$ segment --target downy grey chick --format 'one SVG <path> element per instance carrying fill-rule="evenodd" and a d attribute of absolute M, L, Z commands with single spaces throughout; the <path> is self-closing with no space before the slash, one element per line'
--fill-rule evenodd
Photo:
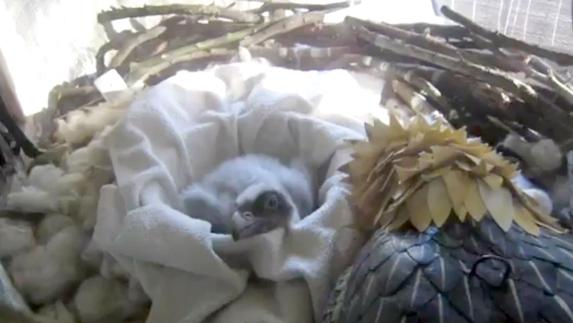
<path fill-rule="evenodd" d="M 189 216 L 210 222 L 214 233 L 232 234 L 236 240 L 267 232 L 279 227 L 289 228 L 290 224 L 311 213 L 314 207 L 314 192 L 312 188 L 312 180 L 301 161 L 294 161 L 290 168 L 282 164 L 276 159 L 265 155 L 245 155 L 226 161 L 206 176 L 183 191 L 182 196 L 186 212 Z"/>

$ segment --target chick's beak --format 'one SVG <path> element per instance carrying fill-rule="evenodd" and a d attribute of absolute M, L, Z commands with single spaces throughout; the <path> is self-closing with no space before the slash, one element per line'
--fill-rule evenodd
<path fill-rule="evenodd" d="M 231 220 L 231 232 L 232 236 L 235 241 L 240 239 L 241 238 L 240 233 L 244 227 L 245 227 L 251 222 L 246 219 L 246 218 L 242 216 L 240 212 L 237 211 L 232 215 Z"/>

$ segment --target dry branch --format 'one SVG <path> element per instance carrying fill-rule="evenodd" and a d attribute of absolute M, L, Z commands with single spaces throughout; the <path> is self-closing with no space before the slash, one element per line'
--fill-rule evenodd
<path fill-rule="evenodd" d="M 418 89 L 421 93 L 427 97 L 432 101 L 436 102 L 435 106 L 444 114 L 447 112 L 454 110 L 454 109 L 450 102 L 441 92 L 438 88 L 437 88 L 430 82 L 424 78 L 418 75 L 413 71 L 408 71 L 401 74 L 407 82 Z"/>
<path fill-rule="evenodd" d="M 369 31 L 363 27 L 358 27 L 358 36 L 362 39 L 378 47 L 383 50 L 389 50 L 399 54 L 412 57 L 428 63 L 436 65 L 480 80 L 502 88 L 528 101 L 532 101 L 537 102 L 537 95 L 533 88 L 527 84 L 519 80 L 510 77 L 506 73 L 466 61 L 460 58 L 453 58 L 436 52 L 432 52 L 416 46 L 396 41 L 382 35 L 378 35 Z"/>
<path fill-rule="evenodd" d="M 340 24 L 325 24 L 318 27 L 312 25 L 308 25 L 300 28 L 295 31 L 284 34 L 278 35 L 273 38 L 279 43 L 284 46 L 293 46 L 297 44 L 303 44 L 315 47 L 328 47 L 351 46 L 359 45 L 354 33 L 347 24 Z"/>
<path fill-rule="evenodd" d="M 395 24 L 394 26 L 401 29 L 423 34 L 427 32 L 431 35 L 447 39 L 462 39 L 467 38 L 471 36 L 470 32 L 462 26 L 456 25 L 441 25 L 425 23 L 414 23 L 410 24 Z"/>
<path fill-rule="evenodd" d="M 311 11 L 340 9 L 345 8 L 350 6 L 353 2 L 348 0 L 338 1 L 322 4 L 285 1 L 261 0 L 253 0 L 253 2 L 260 2 L 264 4 L 253 11 L 260 13 L 267 11 L 270 11 L 282 9 L 288 10 L 301 9 L 305 9 Z M 356 1 L 355 4 L 359 3 L 359 1 Z"/>
<path fill-rule="evenodd" d="M 127 82 L 130 84 L 135 84 L 141 81 L 145 81 L 151 75 L 157 74 L 173 65 L 187 61 L 205 57 L 210 55 L 209 51 L 213 49 L 222 47 L 230 44 L 237 43 L 247 36 L 267 27 L 270 23 L 263 23 L 256 26 L 248 28 L 221 36 L 185 46 L 169 51 L 139 63 L 135 63 L 131 64 Z"/>
<path fill-rule="evenodd" d="M 542 57 L 549 59 L 561 65 L 573 65 L 573 55 L 561 52 L 551 50 L 535 45 L 530 44 L 505 35 L 499 32 L 488 30 L 478 25 L 462 15 L 445 6 L 443 6 L 440 11 L 448 18 L 464 26 L 474 33 L 482 36 L 491 41 L 495 45 L 499 47 L 511 48 L 520 50 Z"/>
<path fill-rule="evenodd" d="M 481 51 L 461 50 L 445 42 L 441 41 L 436 38 L 405 30 L 386 23 L 376 23 L 352 17 L 347 17 L 345 21 L 354 26 L 358 25 L 363 26 L 370 30 L 377 32 L 394 39 L 399 39 L 410 44 L 418 46 L 427 50 L 433 51 L 455 58 L 463 57 L 463 59 L 476 64 L 515 72 L 520 71 L 519 65 L 512 61 L 509 57 L 487 53 Z"/>
<path fill-rule="evenodd" d="M 301 27 L 322 22 L 324 18 L 324 12 L 310 12 L 308 13 L 294 15 L 290 17 L 282 19 L 259 31 L 247 36 L 242 40 L 240 41 L 240 45 L 245 47 L 255 45 L 275 36 L 286 33 Z"/>
<path fill-rule="evenodd" d="M 392 88 L 395 94 L 410 107 L 410 109 L 417 114 L 424 115 L 429 115 L 436 110 L 428 101 L 427 103 L 426 97 L 417 91 L 410 84 L 401 81 L 397 79 L 393 79 L 391 83 Z"/>
<path fill-rule="evenodd" d="M 103 23 L 109 21 L 120 19 L 138 17 L 158 15 L 166 15 L 175 14 L 186 15 L 205 16 L 215 18 L 224 18 L 238 22 L 249 23 L 256 23 L 262 20 L 260 16 L 251 12 L 240 11 L 232 9 L 220 7 L 213 5 L 193 5 L 174 4 L 170 5 L 164 5 L 152 6 L 148 5 L 141 7 L 127 8 L 129 7 L 116 8 L 98 13 L 98 22 Z"/>
<path fill-rule="evenodd" d="M 161 25 L 158 25 L 144 32 L 139 34 L 125 42 L 112 59 L 109 64 L 109 68 L 116 68 L 120 66 L 135 48 L 145 42 L 158 37 L 165 32 L 167 28 Z"/>

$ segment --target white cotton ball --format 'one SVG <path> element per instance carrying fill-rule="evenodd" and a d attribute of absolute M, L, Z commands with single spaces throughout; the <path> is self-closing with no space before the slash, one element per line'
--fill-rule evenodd
<path fill-rule="evenodd" d="M 83 109 L 79 109 L 71 111 L 66 115 L 66 119 L 57 119 L 57 130 L 54 135 L 58 141 L 64 141 L 73 144 L 84 143 L 94 136 L 95 134 L 108 126 L 115 124 L 123 115 L 132 97 L 126 97 L 114 102 L 106 102 L 96 106 Z"/>
<path fill-rule="evenodd" d="M 141 285 L 134 277 L 130 277 L 128 283 L 128 298 L 133 305 L 138 304 L 145 304 L 150 302 L 149 298 L 143 289 Z"/>
<path fill-rule="evenodd" d="M 7 208 L 25 212 L 36 213 L 34 212 L 42 213 L 55 212 L 58 208 L 57 200 L 47 192 L 39 190 L 33 187 L 24 187 L 20 192 L 12 192 L 7 195 Z"/>
<path fill-rule="evenodd" d="M 96 223 L 97 217 L 97 209 L 99 198 L 99 190 L 92 186 L 85 193 L 81 198 L 78 213 L 78 218 L 82 220 L 82 227 L 86 230 L 90 230 L 94 228 Z"/>
<path fill-rule="evenodd" d="M 111 279 L 112 278 L 119 278 L 128 279 L 130 276 L 128 272 L 111 256 L 105 253 L 102 258 L 100 269 L 100 273 L 103 277 Z"/>
<path fill-rule="evenodd" d="M 544 191 L 540 189 L 532 188 L 528 188 L 530 189 L 525 189 L 522 191 L 536 201 L 539 207 L 541 212 L 545 214 L 550 214 L 553 210 L 553 203 L 551 199 L 548 194 Z"/>
<path fill-rule="evenodd" d="M 39 243 L 44 244 L 48 242 L 51 238 L 53 236 L 64 228 L 73 225 L 74 221 L 70 217 L 60 214 L 50 214 L 45 216 L 39 224 L 36 230 L 36 235 Z"/>
<path fill-rule="evenodd" d="M 140 307 L 134 307 L 128 298 L 127 287 L 117 280 L 107 279 L 100 276 L 94 276 L 83 281 L 75 294 L 73 302 L 77 312 L 82 322 L 86 323 L 97 322 L 105 322 L 120 321 L 140 310 Z"/>
<path fill-rule="evenodd" d="M 87 177 L 80 173 L 69 173 L 62 176 L 55 181 L 52 186 L 48 191 L 56 195 L 81 195 L 86 184 Z"/>
<path fill-rule="evenodd" d="M 75 150 L 66 158 L 66 165 L 69 172 L 73 172 L 86 173 L 91 167 L 103 168 L 107 168 L 111 169 L 111 160 L 103 141 L 104 137 L 108 134 L 112 127 L 106 127 L 103 131 L 97 134 L 87 146 Z"/>
<path fill-rule="evenodd" d="M 543 139 L 533 144 L 530 151 L 531 157 L 531 163 L 540 169 L 544 171 L 553 171 L 561 166 L 563 156 L 560 149 L 553 140 L 549 139 Z"/>
<path fill-rule="evenodd" d="M 9 270 L 13 278 L 15 285 L 32 304 L 43 304 L 47 302 L 53 301 L 68 291 L 77 282 L 82 278 L 82 269 L 79 259 L 79 255 L 83 246 L 84 238 L 82 232 L 75 226 L 70 226 L 63 229 L 52 237 L 46 245 L 38 246 L 28 252 L 14 256 L 9 266 Z"/>
<path fill-rule="evenodd" d="M 0 258 L 11 256 L 32 248 L 35 244 L 35 239 L 33 233 L 33 229 L 30 223 L 22 221 L 17 221 L 4 218 L 0 218 Z"/>
<path fill-rule="evenodd" d="M 63 303 L 62 301 L 58 301 L 54 303 L 46 305 L 42 307 L 38 310 L 37 315 L 40 316 L 42 322 L 57 323 L 73 323 L 78 322 L 74 316 Z"/>
<path fill-rule="evenodd" d="M 514 152 L 520 156 L 525 159 L 529 155 L 531 147 L 531 144 L 523 139 L 518 135 L 513 133 L 509 133 L 506 137 L 502 143 L 502 145 L 510 149 Z"/>
<path fill-rule="evenodd" d="M 92 162 L 92 158 L 91 149 L 87 146 L 85 147 L 79 148 L 74 151 L 67 157 L 66 161 L 66 165 L 69 172 L 79 172 L 81 173 L 86 171 L 91 166 Z"/>
<path fill-rule="evenodd" d="M 45 165 L 39 165 L 32 168 L 28 176 L 27 181 L 28 185 L 33 186 L 41 190 L 45 191 L 49 191 L 53 186 L 56 181 L 64 174 L 63 170 L 51 164 Z"/>
<path fill-rule="evenodd" d="M 85 264 L 95 269 L 99 270 L 102 262 L 103 253 L 96 243 L 92 238 L 81 253 L 81 258 Z"/>
<path fill-rule="evenodd" d="M 25 175 L 19 172 L 18 172 L 12 176 L 10 184 L 10 192 L 14 192 L 21 191 L 26 185 L 26 179 Z"/>
<path fill-rule="evenodd" d="M 57 212 L 73 218 L 75 218 L 79 210 L 81 200 L 81 196 L 67 195 L 56 196 Z"/>

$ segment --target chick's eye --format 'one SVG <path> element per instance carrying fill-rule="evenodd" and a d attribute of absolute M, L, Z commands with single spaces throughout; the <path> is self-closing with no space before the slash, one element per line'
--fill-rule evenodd
<path fill-rule="evenodd" d="M 279 202 L 277 196 L 273 195 L 272 195 L 266 199 L 265 204 L 265 208 L 267 209 L 276 210 L 278 207 Z"/>

